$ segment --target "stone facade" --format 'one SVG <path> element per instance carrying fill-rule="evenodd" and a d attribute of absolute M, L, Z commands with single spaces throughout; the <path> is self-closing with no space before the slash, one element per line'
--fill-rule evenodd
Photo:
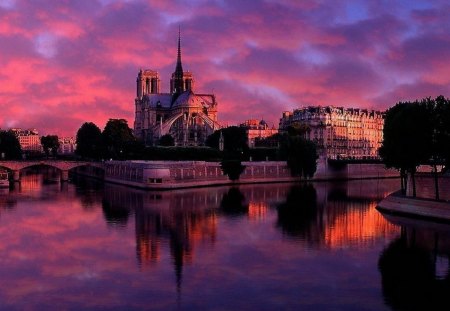
<path fill-rule="evenodd" d="M 170 93 L 160 93 L 160 80 L 158 72 L 151 70 L 139 70 L 136 82 L 137 86 L 135 104 L 135 110 L 134 133 L 137 138 L 143 140 L 146 145 L 154 145 L 158 144 L 160 137 L 169 133 L 174 139 L 176 146 L 197 146 L 204 145 L 206 138 L 216 130 L 220 129 L 221 125 L 217 121 L 217 102 L 214 94 L 194 93 L 194 79 L 192 73 L 183 71 L 181 59 L 181 41 L 179 35 L 178 42 L 178 51 L 176 67 L 170 81 Z"/>
<path fill-rule="evenodd" d="M 258 145 L 258 141 L 265 139 L 278 133 L 278 129 L 273 126 L 269 128 L 268 124 L 263 120 L 250 119 L 239 125 L 247 130 L 246 131 L 248 138 L 248 144 L 250 148 L 254 148 Z M 273 143 L 276 145 L 276 142 Z"/>
<path fill-rule="evenodd" d="M 20 128 L 12 128 L 11 131 L 15 134 L 18 139 L 20 144 L 23 151 L 30 152 L 40 152 L 42 151 L 42 147 L 39 135 L 37 130 L 35 129 L 30 129 L 24 130 Z"/>
<path fill-rule="evenodd" d="M 76 146 L 75 138 L 73 137 L 59 137 L 58 140 L 60 144 L 58 151 L 59 154 L 72 154 L 75 152 Z"/>
<path fill-rule="evenodd" d="M 330 106 L 322 107 L 317 105 L 308 107 L 297 109 L 292 112 L 284 112 L 280 121 L 279 127 L 280 131 L 284 131 L 291 125 L 295 123 L 307 125 L 307 138 L 317 143 L 318 148 L 322 155 L 329 159 L 379 159 L 378 150 L 381 146 L 383 139 L 384 113 L 379 111 L 363 109 L 335 107 Z"/>

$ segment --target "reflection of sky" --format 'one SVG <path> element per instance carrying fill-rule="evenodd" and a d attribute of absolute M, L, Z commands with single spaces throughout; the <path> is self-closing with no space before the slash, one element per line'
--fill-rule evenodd
<path fill-rule="evenodd" d="M 390 237 L 398 233 L 394 226 L 391 231 L 369 245 L 362 243 L 347 249 L 346 239 L 334 247 L 306 246 L 301 239 L 286 239 L 277 225 L 277 205 L 289 190 L 289 185 L 241 186 L 241 191 L 251 203 L 248 216 L 225 216 L 218 211 L 219 205 L 213 202 L 205 206 L 183 207 L 166 204 L 156 207 L 149 200 L 140 213 L 132 213 L 125 226 L 112 226 L 105 221 L 100 190 L 88 208 L 83 204 L 85 193 L 75 191 L 73 184 L 57 192 L 59 185 L 39 185 L 39 195 L 27 195 L 35 190 L 30 185 L 12 193 L 17 202 L 12 211 L 0 213 L 0 275 L 2 279 L 0 286 L 1 308 L 72 309 L 110 309 L 114 308 L 174 310 L 178 304 L 183 308 L 197 309 L 219 307 L 225 309 L 281 309 L 313 306 L 317 310 L 332 306 L 358 307 L 367 303 L 376 309 L 382 308 L 379 279 L 376 264 L 379 252 Z M 161 247 L 157 261 L 143 269 L 136 261 L 136 234 L 134 216 L 148 213 L 156 215 L 160 209 L 166 232 L 156 238 Z M 176 280 L 170 246 L 173 235 L 182 236 L 181 244 L 192 239 L 192 260 L 184 263 L 180 293 L 177 293 Z M 226 193 L 227 188 L 209 188 L 206 190 L 192 190 L 192 202 L 206 202 L 200 196 Z M 178 202 L 190 192 L 163 193 L 163 200 Z M 182 223 L 188 234 L 184 237 L 170 221 L 175 214 L 182 218 L 177 224 Z M 328 186 L 323 183 L 317 185 L 318 205 L 326 203 L 320 197 Z M 348 213 L 354 226 L 364 225 L 358 219 L 358 213 Z M 213 218 L 205 217 L 208 206 L 217 212 Z M 336 219 L 346 218 L 346 210 L 339 212 Z M 215 234 L 213 243 L 209 240 L 210 234 Z M 130 191 L 117 188 L 116 193 Z M 214 233 L 208 226 L 211 219 Z M 338 226 L 328 230 L 339 230 Z M 395 189 L 397 182 L 390 185 Z"/>

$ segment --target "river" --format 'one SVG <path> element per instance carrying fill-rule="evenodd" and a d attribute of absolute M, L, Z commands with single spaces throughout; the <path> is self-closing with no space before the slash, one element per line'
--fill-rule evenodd
<path fill-rule="evenodd" d="M 375 209 L 377 202 L 399 187 L 399 179 L 386 179 L 295 184 L 291 183 L 199 188 L 161 192 L 145 191 L 73 177 L 71 183 L 60 183 L 52 170 L 33 169 L 22 173 L 22 181 L 11 189 L 0 189 L 0 310 L 407 310 L 415 306 L 429 306 L 431 300 L 446 304 L 449 289 L 448 274 L 450 240 L 446 224 L 437 228 L 412 221 L 393 219 L 388 220 Z"/>

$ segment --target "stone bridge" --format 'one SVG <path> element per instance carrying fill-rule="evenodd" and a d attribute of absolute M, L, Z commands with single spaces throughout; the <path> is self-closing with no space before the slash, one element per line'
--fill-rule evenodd
<path fill-rule="evenodd" d="M 22 169 L 34 166 L 44 165 L 57 168 L 61 171 L 61 181 L 68 181 L 68 173 L 71 169 L 82 166 L 89 166 L 98 167 L 103 169 L 104 167 L 102 162 L 73 161 L 51 160 L 40 160 L 38 161 L 0 161 L 0 167 L 8 170 L 12 172 L 13 180 L 16 181 L 20 181 L 20 172 Z"/>

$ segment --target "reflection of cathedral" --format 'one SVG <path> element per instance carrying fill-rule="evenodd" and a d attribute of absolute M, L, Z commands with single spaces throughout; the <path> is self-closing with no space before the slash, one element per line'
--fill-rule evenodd
<path fill-rule="evenodd" d="M 214 94 L 194 94 L 194 80 L 191 72 L 184 72 L 182 67 L 181 56 L 180 35 L 178 41 L 178 50 L 176 68 L 172 75 L 170 82 L 170 93 L 160 93 L 160 80 L 159 75 L 156 71 L 150 70 L 140 70 L 137 79 L 137 93 L 135 101 L 135 113 L 134 132 L 136 137 L 143 140 L 148 145 L 157 144 L 160 137 L 164 135 L 169 134 L 173 137 L 176 145 L 187 146 L 194 146 L 203 145 L 208 135 L 221 127 L 217 121 L 217 102 Z"/>

